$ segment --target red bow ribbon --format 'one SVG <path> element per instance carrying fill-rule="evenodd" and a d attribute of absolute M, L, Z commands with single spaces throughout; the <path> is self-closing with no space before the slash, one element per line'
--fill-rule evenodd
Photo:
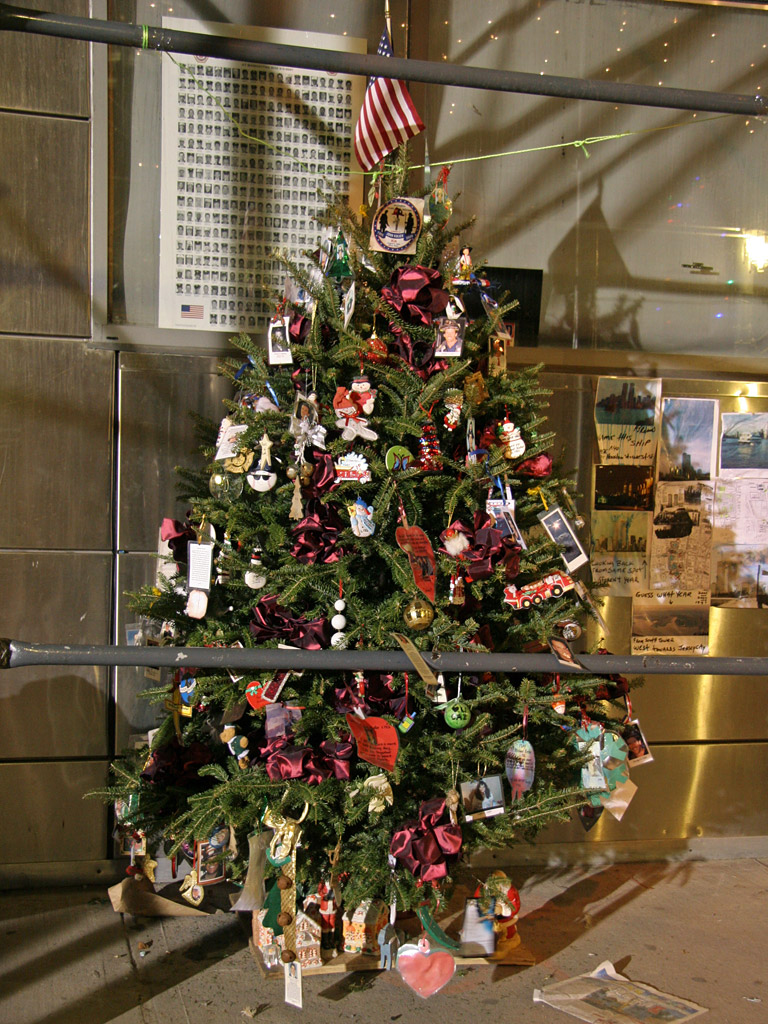
<path fill-rule="evenodd" d="M 444 311 L 450 298 L 449 293 L 442 288 L 442 278 L 439 272 L 419 265 L 400 267 L 393 273 L 389 285 L 382 289 L 382 296 L 399 314 L 404 323 L 419 327 L 429 327 L 433 322 L 433 318 Z M 390 323 L 390 327 L 394 335 L 397 354 L 424 378 L 448 365 L 445 361 L 434 359 L 436 341 L 431 337 L 429 341 L 415 340 L 400 324 Z"/>
<path fill-rule="evenodd" d="M 470 547 L 461 553 L 461 562 L 466 568 L 466 575 L 471 581 L 475 581 L 489 578 L 493 572 L 494 565 L 501 561 L 505 568 L 505 579 L 512 580 L 518 575 L 521 549 L 509 536 L 504 537 L 499 529 L 490 526 L 491 518 L 487 513 L 475 511 L 472 530 L 458 521 L 451 522 L 450 529 L 463 534 L 469 541 Z M 446 530 L 441 535 L 441 540 L 445 541 Z"/>
<path fill-rule="evenodd" d="M 307 503 L 307 514 L 292 531 L 294 543 L 291 549 L 291 555 L 304 565 L 317 563 L 328 564 L 337 562 L 345 552 L 336 546 L 339 533 L 344 526 L 334 506 L 322 504 L 318 499 L 312 498 Z"/>
<path fill-rule="evenodd" d="M 349 740 L 336 743 L 329 741 L 322 742 L 319 752 L 307 747 L 298 748 L 291 745 L 286 737 L 280 737 L 269 742 L 258 751 L 266 763 L 265 768 L 268 777 L 273 781 L 301 778 L 310 785 L 315 785 L 331 777 L 347 781 L 351 774 L 351 757 L 354 750 L 353 744 Z"/>
<path fill-rule="evenodd" d="M 323 617 L 309 621 L 302 616 L 293 616 L 278 603 L 275 595 L 262 597 L 253 608 L 254 618 L 249 625 L 250 631 L 255 640 L 262 641 L 277 638 L 295 646 L 307 649 L 327 648 L 330 644 L 330 627 L 327 619 Z"/>
<path fill-rule="evenodd" d="M 462 846 L 462 833 L 459 824 L 437 825 L 445 811 L 445 799 L 438 797 L 422 803 L 418 821 L 410 821 L 394 834 L 390 847 L 390 853 L 422 881 L 432 881 L 445 877 L 448 869 L 446 857 L 457 856 Z"/>

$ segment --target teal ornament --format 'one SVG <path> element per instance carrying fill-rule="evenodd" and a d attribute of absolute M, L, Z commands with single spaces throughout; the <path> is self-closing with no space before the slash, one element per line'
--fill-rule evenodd
<path fill-rule="evenodd" d="M 615 732 L 603 729 L 594 722 L 577 729 L 575 734 L 580 748 L 585 752 L 589 751 L 592 755 L 592 760 L 581 769 L 581 786 L 592 791 L 589 796 L 590 803 L 595 807 L 601 806 L 601 797 L 629 779 L 629 769 L 627 761 L 628 749 L 624 740 Z"/>
<path fill-rule="evenodd" d="M 444 720 L 449 727 L 456 730 L 465 728 L 471 722 L 471 711 L 468 705 L 463 701 L 457 698 L 445 705 L 444 714 Z"/>

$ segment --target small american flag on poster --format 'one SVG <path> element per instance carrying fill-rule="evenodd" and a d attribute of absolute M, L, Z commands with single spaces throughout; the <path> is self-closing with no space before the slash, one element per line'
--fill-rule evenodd
<path fill-rule="evenodd" d="M 203 319 L 204 311 L 203 305 L 197 304 L 181 304 L 181 319 Z"/>

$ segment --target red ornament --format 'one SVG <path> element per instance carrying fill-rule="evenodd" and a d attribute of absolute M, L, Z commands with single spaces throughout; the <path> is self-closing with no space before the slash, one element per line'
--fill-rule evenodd
<path fill-rule="evenodd" d="M 389 353 L 386 345 L 375 333 L 365 341 L 369 348 L 363 357 L 372 363 L 383 363 L 387 361 Z"/>

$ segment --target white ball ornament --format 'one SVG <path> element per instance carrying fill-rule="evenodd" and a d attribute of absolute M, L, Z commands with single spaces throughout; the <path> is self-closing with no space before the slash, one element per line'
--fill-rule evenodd
<path fill-rule="evenodd" d="M 346 626 L 347 622 L 346 617 L 342 614 L 337 614 L 332 617 L 331 622 L 331 626 L 336 630 L 342 630 Z"/>
<path fill-rule="evenodd" d="M 334 604 L 334 608 L 336 611 L 343 612 L 346 607 L 346 603 L 343 599 L 339 598 Z"/>
<path fill-rule="evenodd" d="M 331 637 L 331 647 L 339 647 L 343 643 L 346 638 L 345 634 L 341 632 L 335 632 Z"/>

